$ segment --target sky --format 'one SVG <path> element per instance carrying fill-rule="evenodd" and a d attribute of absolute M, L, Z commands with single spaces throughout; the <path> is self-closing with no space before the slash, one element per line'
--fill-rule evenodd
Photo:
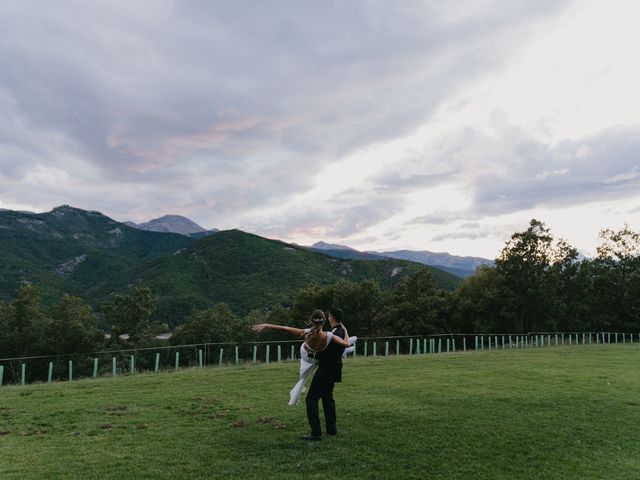
<path fill-rule="evenodd" d="M 583 1 L 512 0 L 426 1 L 414 0 L 168 1 L 0 1 L 0 208 L 44 212 L 62 204 L 101 212 L 117 220 L 142 222 L 167 214 L 184 215 L 206 228 L 234 228 L 306 246 L 320 240 L 364 250 L 426 250 L 495 258 L 513 233 L 525 229 L 532 217 L 545 222 L 556 238 L 563 238 L 587 255 L 593 254 L 602 228 L 640 228 L 640 111 L 639 2 L 631 0 Z"/>

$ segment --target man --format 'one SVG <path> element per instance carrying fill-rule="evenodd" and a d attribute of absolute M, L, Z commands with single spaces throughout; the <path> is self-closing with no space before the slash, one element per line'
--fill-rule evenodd
<path fill-rule="evenodd" d="M 319 416 L 318 401 L 322 399 L 327 435 L 337 435 L 336 418 L 336 410 L 333 392 L 335 383 L 341 382 L 342 372 L 342 357 L 345 347 L 333 342 L 322 351 L 317 353 L 315 357 L 318 363 L 318 368 L 311 383 L 306 399 L 307 418 L 312 432 L 302 438 L 309 440 L 322 440 L 322 435 Z M 333 335 L 344 339 L 348 338 L 346 330 L 342 325 L 343 313 L 340 308 L 331 308 L 326 313 L 332 329 Z"/>

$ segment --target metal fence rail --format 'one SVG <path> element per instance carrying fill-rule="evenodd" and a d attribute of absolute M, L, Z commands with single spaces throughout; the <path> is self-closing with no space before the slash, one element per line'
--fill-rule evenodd
<path fill-rule="evenodd" d="M 60 355 L 0 358 L 0 385 L 60 381 L 72 381 L 82 378 L 114 377 L 145 372 L 175 371 L 183 368 L 201 368 L 215 366 L 292 361 L 299 359 L 300 340 L 236 343 L 210 343 L 104 351 L 66 355 Z M 363 337 L 357 340 L 354 356 L 422 355 L 489 350 L 517 350 L 535 348 L 545 348 L 563 345 L 598 345 L 622 343 L 640 343 L 640 334 L 612 332 L 537 332 L 524 334 L 445 334 L 414 336 Z"/>

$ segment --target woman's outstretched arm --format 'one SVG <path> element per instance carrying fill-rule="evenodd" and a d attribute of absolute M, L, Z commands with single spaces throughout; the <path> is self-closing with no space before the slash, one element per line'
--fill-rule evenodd
<path fill-rule="evenodd" d="M 258 333 L 266 329 L 277 330 L 284 331 L 296 336 L 302 337 L 305 333 L 304 329 L 302 329 L 291 327 L 273 324 L 265 323 L 257 324 L 251 327 L 253 331 Z"/>

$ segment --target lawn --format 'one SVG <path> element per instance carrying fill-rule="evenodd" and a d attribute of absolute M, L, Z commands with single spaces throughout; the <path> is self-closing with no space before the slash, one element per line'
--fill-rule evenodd
<path fill-rule="evenodd" d="M 344 382 L 336 386 L 339 436 L 312 443 L 298 439 L 307 429 L 304 405 L 287 407 L 288 392 L 297 378 L 297 363 L 219 367 L 81 381 L 0 388 L 0 478 L 115 478 L 256 478 L 301 479 L 320 478 L 541 479 L 639 479 L 640 470 L 640 344 L 570 346 L 534 349 L 350 359 L 345 363 Z"/>

